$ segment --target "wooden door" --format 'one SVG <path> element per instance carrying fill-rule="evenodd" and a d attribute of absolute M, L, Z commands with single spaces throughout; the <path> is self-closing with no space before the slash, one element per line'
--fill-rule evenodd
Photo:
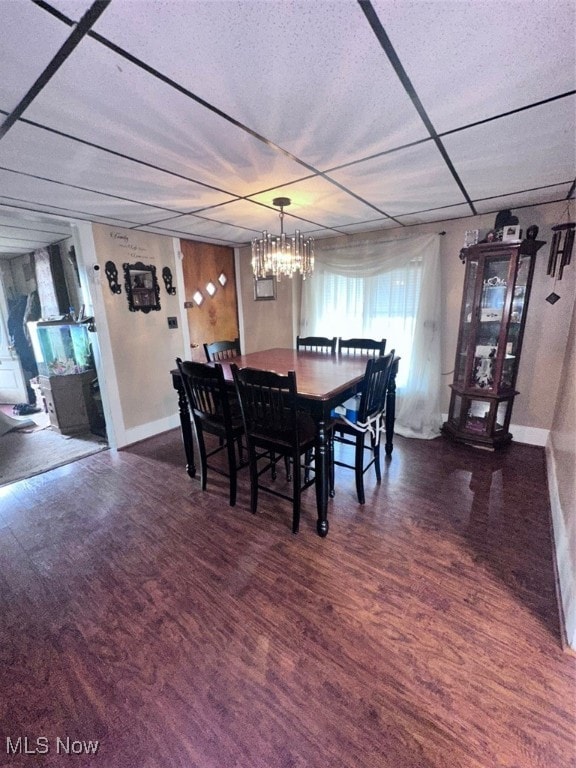
<path fill-rule="evenodd" d="M 237 299 L 233 249 L 228 247 L 190 241 L 180 240 L 183 257 L 183 271 L 188 322 L 191 343 L 190 360 L 205 361 L 203 344 L 219 340 L 239 338 Z M 195 299 L 197 293 L 202 296 L 202 302 L 199 306 Z M 213 295 L 209 294 L 213 286 Z"/>

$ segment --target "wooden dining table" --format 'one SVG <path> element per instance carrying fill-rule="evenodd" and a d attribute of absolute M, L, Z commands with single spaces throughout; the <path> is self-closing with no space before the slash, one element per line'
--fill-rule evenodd
<path fill-rule="evenodd" d="M 238 356 L 227 362 L 221 362 L 226 381 L 233 385 L 233 376 L 229 363 L 233 362 L 240 368 L 249 367 L 277 372 L 284 375 L 289 371 L 295 371 L 298 391 L 298 407 L 312 416 L 316 426 L 315 455 L 316 478 L 317 532 L 322 537 L 327 535 L 329 528 L 328 516 L 329 480 L 329 440 L 328 431 L 332 410 L 355 394 L 365 374 L 367 358 L 358 356 L 348 356 L 330 355 L 284 348 L 274 348 Z M 191 478 L 195 476 L 193 437 L 189 412 L 184 389 L 178 369 L 171 370 L 174 389 L 178 392 L 179 413 L 187 464 L 186 469 Z M 385 421 L 385 451 L 388 456 L 392 454 L 395 411 L 395 379 L 398 368 L 399 358 L 395 358 L 388 388 Z"/>

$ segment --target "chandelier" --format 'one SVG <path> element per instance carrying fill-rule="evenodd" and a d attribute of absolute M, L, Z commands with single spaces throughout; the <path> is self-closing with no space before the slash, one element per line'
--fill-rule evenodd
<path fill-rule="evenodd" d="M 280 235 L 272 235 L 266 231 L 262 231 L 262 237 L 252 239 L 252 265 L 254 276 L 258 278 L 273 276 L 279 281 L 283 275 L 292 278 L 295 273 L 300 272 L 303 279 L 312 275 L 314 267 L 314 242 L 312 237 L 304 237 L 298 229 L 293 236 L 287 236 L 283 231 L 284 208 L 291 204 L 291 199 L 284 197 L 278 197 L 272 201 L 274 205 L 280 208 Z"/>

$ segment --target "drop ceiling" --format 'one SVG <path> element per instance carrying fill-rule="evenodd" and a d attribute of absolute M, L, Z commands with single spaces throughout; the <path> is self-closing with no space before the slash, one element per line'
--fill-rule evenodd
<path fill-rule="evenodd" d="M 271 200 L 282 195 L 293 200 L 285 215 L 285 230 L 299 229 L 315 238 L 445 220 L 573 198 L 576 173 L 576 3 L 572 0 L 481 1 L 435 0 L 106 0 L 2 0 L 0 14 L 0 255 L 10 258 L 68 235 L 67 220 L 87 221 L 227 245 L 244 245 L 263 230 L 279 231 L 279 218 Z"/>

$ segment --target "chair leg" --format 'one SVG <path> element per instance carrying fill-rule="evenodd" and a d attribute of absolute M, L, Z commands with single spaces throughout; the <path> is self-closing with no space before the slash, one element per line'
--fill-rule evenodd
<path fill-rule="evenodd" d="M 310 448 L 305 454 L 305 466 L 304 483 L 308 483 L 310 476 L 310 466 L 312 462 L 313 452 Z"/>
<path fill-rule="evenodd" d="M 365 499 L 363 478 L 364 472 L 363 473 L 364 462 L 364 433 L 360 433 L 356 437 L 355 464 L 355 473 L 357 497 L 360 504 L 365 504 Z"/>
<path fill-rule="evenodd" d="M 258 471 L 256 453 L 255 449 L 249 446 L 248 448 L 250 472 L 251 494 L 251 511 L 254 515 L 257 511 L 258 489 Z"/>
<path fill-rule="evenodd" d="M 285 462 L 286 479 L 289 483 L 292 479 L 292 475 L 290 458 L 287 454 L 284 458 Z"/>
<path fill-rule="evenodd" d="M 294 534 L 298 533 L 300 520 L 301 486 L 301 473 L 299 456 L 293 456 L 293 512 L 292 533 Z"/>
<path fill-rule="evenodd" d="M 206 490 L 207 478 L 207 460 L 206 449 L 202 430 L 201 428 L 196 430 L 197 442 L 200 459 L 200 479 L 202 492 Z"/>
<path fill-rule="evenodd" d="M 381 481 L 380 450 L 380 441 L 376 442 L 373 441 L 373 449 L 374 463 L 377 482 L 380 483 Z"/>
<path fill-rule="evenodd" d="M 236 502 L 237 488 L 237 475 L 236 456 L 235 441 L 231 438 L 227 440 L 227 450 L 229 469 L 230 499 L 230 506 L 234 506 Z"/>
<path fill-rule="evenodd" d="M 329 453 L 329 495 L 332 499 L 335 495 L 335 475 L 334 452 L 334 436 L 333 432 L 329 439 L 328 445 Z"/>

